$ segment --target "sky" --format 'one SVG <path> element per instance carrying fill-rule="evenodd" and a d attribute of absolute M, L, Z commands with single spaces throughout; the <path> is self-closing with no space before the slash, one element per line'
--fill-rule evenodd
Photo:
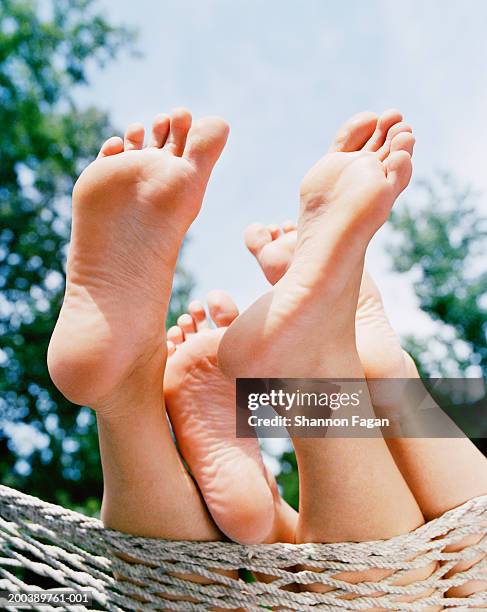
<path fill-rule="evenodd" d="M 347 117 L 362 110 L 400 109 L 417 134 L 414 177 L 428 178 L 437 170 L 451 170 L 459 180 L 471 183 L 477 188 L 487 190 L 487 161 L 483 139 L 486 128 L 487 3 L 482 0 L 379 1 L 273 0 L 261 1 L 190 0 L 120 2 L 116 0 L 99 0 L 99 4 L 112 23 L 122 23 L 138 30 L 138 59 L 124 53 L 102 71 L 92 70 L 90 86 L 80 94 L 80 101 L 106 110 L 119 130 L 131 121 L 141 121 L 148 127 L 154 114 L 179 106 L 187 106 L 196 118 L 209 114 L 223 116 L 232 127 L 228 144 L 210 182 L 201 214 L 192 227 L 184 261 L 198 282 L 193 297 L 202 297 L 214 287 L 230 291 L 241 308 L 246 307 L 268 287 L 242 242 L 242 233 L 251 222 L 278 223 L 297 216 L 299 182 L 309 167 L 323 155 L 334 132 Z M 385 226 L 370 245 L 367 263 L 381 290 L 390 317 L 400 333 L 433 331 L 432 323 L 418 309 L 409 276 L 391 272 L 385 244 L 393 238 Z M 408 200 L 408 191 L 395 203 L 398 208 Z M 486 209 L 486 198 L 478 205 Z"/>

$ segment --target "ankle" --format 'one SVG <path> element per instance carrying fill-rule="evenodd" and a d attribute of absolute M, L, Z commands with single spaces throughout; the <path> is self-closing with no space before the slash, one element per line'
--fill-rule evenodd
<path fill-rule="evenodd" d="M 136 414 L 140 418 L 141 403 L 143 403 L 144 419 L 149 418 L 151 411 L 159 419 L 163 402 L 163 382 L 167 351 L 166 347 L 160 346 L 146 359 L 141 359 L 139 363 L 110 389 L 109 393 L 98 399 L 99 400 L 90 406 L 104 419 L 115 420 Z"/>
<path fill-rule="evenodd" d="M 120 367 L 120 358 L 115 350 L 106 354 L 98 353 L 93 349 L 89 352 L 84 351 L 82 347 L 72 347 L 58 337 L 50 345 L 48 353 L 48 366 L 52 380 L 61 393 L 72 403 L 88 406 L 103 414 L 120 413 L 119 406 L 131 404 L 136 406 L 142 396 L 148 400 L 155 394 L 161 402 L 163 376 L 167 353 L 165 343 L 159 341 L 157 345 L 147 348 L 137 360 Z"/>

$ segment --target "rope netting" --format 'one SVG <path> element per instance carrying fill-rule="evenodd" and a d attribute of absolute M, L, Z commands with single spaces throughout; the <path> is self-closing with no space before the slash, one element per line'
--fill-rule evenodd
<path fill-rule="evenodd" d="M 473 499 L 410 533 L 387 540 L 356 543 L 243 545 L 227 542 L 187 542 L 136 537 L 104 528 L 100 521 L 40 500 L 0 485 L 0 589 L 16 592 L 61 587 L 79 592 L 90 591 L 94 597 L 91 607 L 79 605 L 56 607 L 31 605 L 33 610 L 169 610 L 180 611 L 234 610 L 259 611 L 266 608 L 302 612 L 321 610 L 366 610 L 372 608 L 390 610 L 420 610 L 436 605 L 451 610 L 463 610 L 475 607 L 487 610 L 487 592 L 483 590 L 468 597 L 444 597 L 448 590 L 471 581 L 487 581 L 487 496 Z M 354 583 L 342 579 L 342 572 L 361 572 L 376 569 L 377 579 Z M 400 580 L 413 569 L 430 568 L 429 577 L 405 584 Z M 454 573 L 450 571 L 460 562 L 477 561 L 470 569 Z M 476 542 L 461 550 L 456 550 L 453 545 L 469 536 Z"/>

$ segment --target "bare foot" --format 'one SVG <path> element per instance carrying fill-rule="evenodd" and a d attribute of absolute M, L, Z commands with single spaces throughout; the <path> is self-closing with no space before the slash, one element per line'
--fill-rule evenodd
<path fill-rule="evenodd" d="M 294 258 L 286 272 L 269 293 L 261 298 L 231 324 L 221 341 L 218 356 L 223 371 L 232 378 L 243 377 L 365 379 L 355 343 L 355 319 L 366 247 L 373 234 L 386 219 L 395 199 L 408 183 L 411 175 L 411 154 L 415 138 L 408 131 L 390 136 L 393 126 L 401 123 L 402 115 L 392 110 L 378 119 L 368 113 L 347 124 L 347 138 L 339 143 L 343 151 L 336 152 L 337 144 L 305 177 L 301 190 L 301 207 Z M 300 474 L 300 513 L 297 532 L 298 541 L 333 541 L 390 537 L 421 524 L 422 516 L 382 438 L 364 440 L 316 439 L 294 438 L 293 442 L 296 450 Z M 348 519 L 341 505 L 349 499 L 361 504 L 363 522 Z M 373 462 L 383 465 L 380 476 L 372 480 L 366 462 L 357 467 L 356 460 L 364 453 Z M 368 400 L 360 403 L 365 417 L 374 416 Z M 344 486 L 342 475 L 350 470 L 355 476 Z M 322 469 L 323 461 L 328 461 L 336 468 Z M 364 469 L 360 487 L 353 484 Z M 367 387 L 364 379 L 363 392 L 367 399 Z M 375 128 L 371 137 L 370 123 Z"/>
<path fill-rule="evenodd" d="M 279 228 L 253 228 L 247 232 L 246 242 L 261 264 L 270 282 L 275 284 L 273 290 L 254 304 L 230 326 L 220 345 L 219 361 L 226 374 L 232 377 L 325 378 L 364 378 L 355 337 L 356 312 L 361 298 L 363 312 L 370 313 L 370 320 L 376 318 L 378 302 L 372 288 L 362 283 L 365 250 L 374 233 L 385 221 L 395 200 L 410 180 L 414 138 L 397 111 L 388 111 L 379 118 L 365 112 L 347 123 L 336 139 L 330 151 L 306 176 L 301 187 L 301 210 L 297 228 L 288 222 L 277 246 Z M 356 541 L 387 538 L 412 530 L 424 521 L 416 502 L 395 464 L 383 439 L 296 439 L 292 440 L 296 450 L 300 477 L 300 510 L 296 542 Z M 374 579 L 371 572 L 342 575 L 344 580 L 354 582 Z M 373 413 L 369 402 L 364 402 L 362 411 Z M 418 580 L 419 576 L 413 572 L 406 581 Z M 424 569 L 426 576 L 435 568 Z"/>
<path fill-rule="evenodd" d="M 221 119 L 204 118 L 191 126 L 192 119 L 188 111 L 179 108 L 170 117 L 162 115 L 155 117 L 149 144 L 143 149 L 144 130 L 141 124 L 130 125 L 123 140 L 115 136 L 104 144 L 96 161 L 89 165 L 78 179 L 73 192 L 73 213 L 72 236 L 68 260 L 66 294 L 60 315 L 49 347 L 48 366 L 54 382 L 65 396 L 75 403 L 88 405 L 102 412 L 110 412 L 114 397 L 125 383 L 137 379 L 141 371 L 145 377 L 149 368 L 162 374 L 167 346 L 162 335 L 177 257 L 184 236 L 200 209 L 207 182 L 226 142 L 228 127 Z"/>
<path fill-rule="evenodd" d="M 367 379 L 408 378 L 408 364 L 412 358 L 402 349 L 399 338 L 392 327 L 385 311 L 380 293 L 370 274 L 364 269 L 361 283 L 355 322 L 357 350 Z M 245 233 L 245 242 L 249 250 L 255 257 L 267 279 L 273 285 L 280 280 L 291 264 L 297 239 L 297 226 L 290 221 L 280 226 L 266 226 L 256 223 L 248 227 Z"/>
<path fill-rule="evenodd" d="M 257 438 L 235 438 L 235 385 L 223 376 L 217 364 L 217 350 L 226 329 L 238 315 L 237 307 L 229 295 L 221 291 L 213 291 L 207 297 L 209 314 L 217 328 L 212 328 L 202 303 L 195 301 L 189 305 L 187 314 L 181 315 L 176 326 L 169 329 L 167 334 L 169 354 L 164 381 L 166 407 L 182 454 L 202 493 L 208 508 L 217 525 L 230 539 L 246 543 L 262 542 L 269 538 L 281 541 L 293 541 L 296 515 L 278 496 L 273 477 L 267 473 L 263 463 Z"/>
<path fill-rule="evenodd" d="M 374 116 L 348 129 L 347 136 L 338 136 L 330 152 L 313 167 L 303 180 L 301 188 L 301 211 L 297 230 L 294 257 L 285 271 L 292 250 L 292 227 L 282 236 L 283 250 L 278 254 L 273 242 L 267 247 L 273 257 L 266 276 L 275 283 L 274 290 L 259 300 L 236 320 L 225 335 L 220 348 L 219 356 L 223 367 L 228 373 L 243 376 L 259 375 L 294 376 L 307 375 L 307 371 L 301 371 L 298 355 L 291 372 L 283 372 L 277 356 L 290 349 L 289 335 L 307 334 L 308 347 L 320 365 L 330 363 L 332 376 L 346 375 L 350 357 L 357 353 L 355 345 L 355 317 L 359 298 L 365 250 L 372 236 L 385 221 L 396 198 L 409 182 L 411 174 L 411 156 L 414 138 L 398 112 L 390 111 L 377 120 Z M 319 335 L 311 333 L 310 322 L 322 320 L 324 311 L 328 314 Z M 330 359 L 330 346 L 343 348 Z M 248 246 L 256 253 L 259 247 L 255 241 Z M 364 298 L 362 306 L 365 312 L 370 301 Z M 285 272 L 278 281 L 279 265 Z M 338 353 L 347 356 L 340 365 Z M 371 124 L 376 126 L 371 136 Z"/>
<path fill-rule="evenodd" d="M 431 519 L 483 492 L 481 480 L 477 477 L 473 479 L 469 475 L 483 473 L 479 464 L 486 461 L 478 455 L 472 444 L 466 439 L 432 440 L 393 439 L 388 441 L 389 448 L 417 499 L 424 515 Z M 379 290 L 368 273 L 364 271 L 361 284 L 356 316 L 356 328 L 357 348 L 366 377 L 372 379 L 399 378 L 417 378 L 418 374 L 411 356 L 401 348 L 400 340 L 393 329 L 385 312 Z M 271 284 L 275 284 L 285 273 L 292 261 L 297 238 L 296 224 L 289 220 L 280 227 L 276 225 L 266 226 L 256 223 L 248 227 L 245 233 L 245 243 L 261 267 L 264 274 Z M 455 463 L 466 467 L 467 474 L 455 474 L 455 481 L 464 486 L 448 487 L 448 497 L 445 501 L 445 492 L 435 490 L 439 483 L 452 478 L 451 460 L 454 456 L 458 458 Z M 448 592 L 447 597 L 464 597 L 485 590 L 485 583 L 471 580 L 468 584 L 453 588 Z M 462 549 L 479 541 L 479 536 L 470 536 L 465 540 L 446 548 L 445 552 Z M 481 553 L 469 561 L 459 564 L 448 576 L 472 567 L 485 556 Z M 437 472 L 434 479 L 428 477 L 428 471 L 437 464 L 448 465 L 448 469 Z M 371 386 L 372 401 L 376 405 L 377 387 Z M 447 461 L 441 463 L 442 449 L 447 446 Z M 410 455 L 417 463 L 408 470 Z M 406 585 L 411 579 L 411 575 L 407 575 Z M 476 481 L 469 486 L 469 480 Z M 356 575 L 351 579 L 357 581 Z"/>
<path fill-rule="evenodd" d="M 211 118 L 200 120 L 191 127 L 191 114 L 181 109 L 168 116 L 161 115 L 155 118 L 149 145 L 143 149 L 144 129 L 136 123 L 127 129 L 124 140 L 114 137 L 104 144 L 97 159 L 80 176 L 73 192 L 73 227 L 67 270 L 67 287 L 63 306 L 49 347 L 48 364 L 53 381 L 68 400 L 96 408 L 104 479 L 102 519 L 110 527 L 138 535 L 179 539 L 213 540 L 222 537 L 210 517 L 195 485 L 182 463 L 173 442 L 163 406 L 163 378 L 167 348 L 163 330 L 177 257 L 185 233 L 199 211 L 209 176 L 225 144 L 228 128 L 222 120 Z"/>

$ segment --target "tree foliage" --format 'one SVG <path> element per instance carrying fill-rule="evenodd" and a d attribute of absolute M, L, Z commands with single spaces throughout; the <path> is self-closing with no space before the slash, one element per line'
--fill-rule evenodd
<path fill-rule="evenodd" d="M 283 498 L 295 509 L 299 510 L 299 477 L 296 456 L 294 451 L 285 451 L 280 458 L 280 472 L 277 477 L 277 481 L 282 493 Z"/>
<path fill-rule="evenodd" d="M 73 406 L 59 394 L 50 381 L 45 361 L 48 342 L 62 300 L 65 253 L 70 231 L 69 201 L 73 183 L 80 171 L 93 159 L 103 139 L 114 132 L 106 114 L 94 108 L 79 108 L 77 90 L 87 85 L 90 68 L 104 65 L 132 41 L 133 35 L 127 29 L 111 25 L 98 9 L 96 0 L 2 0 L 0 7 L 0 122 L 3 132 L 0 141 L 0 363 L 0 481 L 64 505 L 96 511 L 101 495 L 101 476 L 95 418 L 89 409 Z M 487 272 L 482 255 L 486 245 L 487 223 L 474 205 L 475 193 L 459 187 L 448 175 L 418 184 L 413 203 L 392 216 L 397 239 L 391 250 L 395 271 L 414 274 L 414 286 L 421 309 L 437 323 L 437 336 L 425 339 L 412 336 L 405 341 L 424 375 L 487 373 Z M 298 479 L 295 455 L 287 452 L 282 458 L 282 471 L 278 478 L 286 498 L 296 507 L 298 502 Z M 193 282 L 180 263 L 167 324 L 172 324 L 186 303 Z"/>
<path fill-rule="evenodd" d="M 41 2 L 25 0 L 2 0 L 0 7 L 0 122 L 3 132 L 0 142 L 0 333 L 2 340 L 0 355 L 0 481 L 65 505 L 83 506 L 85 510 L 96 509 L 101 491 L 101 477 L 95 419 L 90 409 L 73 406 L 62 397 L 52 385 L 46 368 L 46 349 L 62 300 L 65 253 L 70 231 L 69 200 L 74 181 L 82 169 L 92 160 L 104 138 L 113 133 L 107 115 L 94 108 L 79 108 L 77 91 L 88 84 L 88 71 L 113 59 L 120 49 L 131 45 L 133 34 L 124 28 L 111 25 L 99 11 L 95 0 L 48 0 Z M 170 320 L 190 290 L 191 281 L 181 268 L 176 281 L 176 301 L 171 311 Z"/>
<path fill-rule="evenodd" d="M 440 174 L 432 180 L 417 183 L 414 204 L 404 207 L 392 216 L 392 224 L 396 231 L 396 243 L 390 247 L 394 269 L 402 273 L 412 273 L 414 278 L 414 289 L 419 301 L 420 308 L 437 323 L 437 334 L 428 338 L 419 338 L 413 335 L 406 338 L 406 346 L 419 364 L 422 374 L 437 376 L 487 375 L 487 267 L 485 263 L 485 250 L 487 246 L 487 219 L 479 211 L 478 202 L 479 196 L 470 189 L 459 186 L 449 174 Z"/>

